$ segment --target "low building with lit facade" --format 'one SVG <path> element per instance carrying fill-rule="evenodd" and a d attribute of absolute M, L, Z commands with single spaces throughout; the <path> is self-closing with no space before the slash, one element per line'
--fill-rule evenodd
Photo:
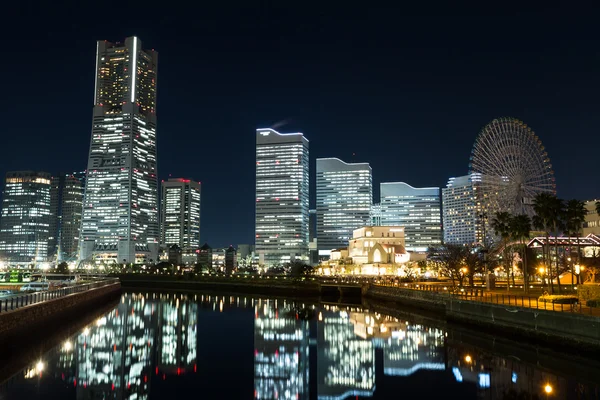
<path fill-rule="evenodd" d="M 255 215 L 255 247 L 261 263 L 267 266 L 283 265 L 294 260 L 308 261 L 309 253 L 309 142 L 302 133 L 293 133 L 283 134 L 271 129 L 267 128 L 256 130 L 256 182 Z"/>
<path fill-rule="evenodd" d="M 6 262 L 13 265 L 26 265 L 42 263 L 48 261 L 48 245 L 50 233 L 51 211 L 51 175 L 45 172 L 23 171 L 7 172 L 3 195 L 0 222 L 0 261 Z"/>
<path fill-rule="evenodd" d="M 232 246 L 231 246 L 225 250 L 225 270 L 227 273 L 231 273 L 233 271 L 237 268 L 237 253 L 236 249 Z"/>
<path fill-rule="evenodd" d="M 348 251 L 348 255 L 352 260 L 353 264 L 401 264 L 410 261 L 410 256 L 405 248 L 404 227 L 396 226 L 383 226 L 379 227 L 373 226 L 367 226 L 353 231 L 353 236 L 349 242 Z"/>
<path fill-rule="evenodd" d="M 595 200 L 586 201 L 585 205 L 587 213 L 583 228 L 583 235 L 586 236 L 590 234 L 599 235 L 600 237 L 600 214 L 597 213 L 596 205 L 600 200 L 600 199 L 593 199 Z"/>
<path fill-rule="evenodd" d="M 191 249 L 195 250 L 200 247 L 200 221 L 201 199 L 201 183 L 190 179 L 176 178 L 171 178 L 166 181 L 162 181 L 161 186 L 162 191 L 161 212 L 161 246 L 167 246 L 178 245 L 184 252 Z"/>
<path fill-rule="evenodd" d="M 337 158 L 321 158 L 316 160 L 316 203 L 317 225 L 317 244 L 319 257 L 328 257 L 332 249 L 347 246 L 354 230 L 369 224 L 373 197 L 372 192 L 372 171 L 369 163 L 347 163 Z"/>
<path fill-rule="evenodd" d="M 405 243 L 406 249 L 410 251 L 425 252 L 428 248 L 442 245 L 441 203 L 439 187 L 416 188 L 404 182 L 386 182 L 380 184 L 379 226 L 404 226 Z"/>

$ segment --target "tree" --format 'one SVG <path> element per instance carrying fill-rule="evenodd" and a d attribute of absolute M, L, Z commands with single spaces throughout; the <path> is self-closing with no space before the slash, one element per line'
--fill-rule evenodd
<path fill-rule="evenodd" d="M 464 255 L 464 265 L 466 266 L 467 270 L 466 274 L 468 278 L 469 282 L 469 286 L 474 287 L 474 274 L 481 273 L 485 272 L 485 264 L 483 258 L 476 248 L 467 246 L 466 249 L 467 250 Z"/>
<path fill-rule="evenodd" d="M 68 265 L 67 263 L 63 261 L 64 262 L 59 263 L 56 268 L 56 272 L 62 274 L 68 273 Z"/>
<path fill-rule="evenodd" d="M 524 291 L 527 292 L 529 285 L 527 259 L 527 244 L 524 242 L 529 238 L 531 230 L 531 220 L 528 215 L 516 215 L 511 218 L 510 227 L 511 235 L 513 239 L 518 241 L 522 250 L 522 271 L 523 275 Z M 513 285 L 514 283 L 514 273 L 513 275 Z"/>
<path fill-rule="evenodd" d="M 586 218 L 587 212 L 584 201 L 573 199 L 567 202 L 564 212 L 564 219 L 566 228 L 569 233 L 569 236 L 574 235 L 576 236 L 577 252 L 578 256 L 577 259 L 579 264 L 581 261 L 581 252 L 579 238 Z M 573 286 L 574 267 L 572 262 L 571 264 L 572 286 Z"/>
<path fill-rule="evenodd" d="M 457 281 L 460 287 L 462 287 L 465 274 L 462 269 L 467 267 L 465 260 L 470 252 L 470 248 L 465 246 L 453 244 L 448 244 L 446 245 L 429 249 L 428 263 L 436 268 L 439 274 L 450 278 L 452 282 L 453 290 L 456 286 Z"/>
<path fill-rule="evenodd" d="M 295 260 L 286 265 L 288 271 L 291 276 L 298 278 L 310 275 L 314 273 L 314 267 L 311 266 L 299 260 Z"/>
<path fill-rule="evenodd" d="M 509 289 L 509 279 L 512 262 L 512 258 L 508 256 L 510 256 L 510 251 L 509 240 L 511 237 L 511 222 L 512 216 L 507 212 L 497 212 L 494 217 L 491 223 L 492 229 L 495 231 L 496 235 L 500 236 L 502 240 L 502 254 L 507 280 L 507 292 Z"/>
<path fill-rule="evenodd" d="M 549 240 L 550 232 L 553 232 L 556 239 L 558 232 L 562 222 L 561 218 L 564 216 L 564 202 L 555 195 L 547 192 L 543 192 L 537 194 L 533 202 L 533 207 L 536 215 L 534 217 L 534 225 L 538 228 L 543 230 L 546 234 L 546 243 L 545 262 L 548 272 L 548 276 L 550 280 L 551 290 L 553 293 L 552 268 L 552 263 L 550 251 L 550 244 Z M 560 275 L 558 264 L 558 241 L 555 240 L 555 244 L 556 266 L 558 290 L 561 291 L 559 275 Z"/>
<path fill-rule="evenodd" d="M 595 205 L 597 214 L 600 215 L 600 201 L 597 201 Z"/>

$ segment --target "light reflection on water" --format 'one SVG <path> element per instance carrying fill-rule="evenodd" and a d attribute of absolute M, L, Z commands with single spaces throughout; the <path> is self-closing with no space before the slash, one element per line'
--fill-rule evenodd
<path fill-rule="evenodd" d="M 241 363 L 246 372 L 253 375 L 253 388 L 248 387 L 246 398 L 267 399 L 312 399 L 397 398 L 400 392 L 406 397 L 445 398 L 461 393 L 461 398 L 508 399 L 543 399 L 598 398 L 598 382 L 583 380 L 568 373 L 494 352 L 454 338 L 445 329 L 412 322 L 409 317 L 399 319 L 355 306 L 314 305 L 282 300 L 232 296 L 139 293 L 124 295 L 117 307 L 37 359 L 0 386 L 0 400 L 15 398 L 106 399 L 161 399 L 156 393 L 179 389 L 178 395 L 205 398 L 225 398 L 226 387 L 219 393 L 182 393 L 177 378 L 200 382 L 204 379 L 223 379 L 224 385 L 236 383 L 238 377 L 223 375 L 210 378 L 211 364 Z M 206 324 L 203 315 L 235 312 L 250 317 L 222 336 L 220 341 L 207 343 L 199 338 L 199 330 L 221 330 L 220 324 Z M 238 360 L 204 358 L 202 350 L 207 346 L 226 347 L 239 335 L 253 335 L 254 349 L 241 350 Z M 590 375 L 600 377 L 600 371 L 591 370 Z M 206 372 L 198 373 L 199 365 Z M 248 324 L 253 319 L 253 327 Z"/>

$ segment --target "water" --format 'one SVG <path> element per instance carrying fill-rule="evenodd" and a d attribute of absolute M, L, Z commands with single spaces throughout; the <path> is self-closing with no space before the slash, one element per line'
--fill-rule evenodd
<path fill-rule="evenodd" d="M 0 386 L 0 399 L 78 399 L 299 399 L 482 399 L 598 399 L 600 392 L 600 365 L 594 360 L 561 354 L 455 327 L 417 313 L 387 310 L 392 316 L 380 314 L 386 307 L 368 306 L 316 305 L 284 300 L 193 294 L 150 294 L 126 294 L 112 310 L 94 318 L 94 322 L 66 336 L 61 336 L 51 349 L 32 343 L 24 345 L 28 349 L 44 349 L 35 354 L 3 360 L 4 381 Z"/>

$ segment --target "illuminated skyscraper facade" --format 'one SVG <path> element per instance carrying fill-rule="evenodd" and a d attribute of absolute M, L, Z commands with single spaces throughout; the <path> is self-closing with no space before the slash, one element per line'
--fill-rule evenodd
<path fill-rule="evenodd" d="M 256 190 L 255 243 L 260 262 L 266 265 L 279 265 L 295 259 L 308 260 L 309 228 L 309 143 L 302 133 L 282 134 L 272 129 L 258 129 L 256 139 Z"/>
<path fill-rule="evenodd" d="M 77 259 L 80 232 L 83 202 L 83 196 L 85 185 L 85 172 L 75 172 L 70 174 L 63 174 L 52 177 L 51 198 L 51 214 L 49 248 L 49 257 L 54 260 L 60 261 Z"/>
<path fill-rule="evenodd" d="M 379 212 L 380 224 L 384 226 L 404 226 L 405 248 L 410 251 L 425 251 L 430 247 L 439 246 L 442 242 L 442 232 L 440 188 L 436 187 L 420 188 L 415 188 L 403 182 L 380 183 L 380 208 Z"/>
<path fill-rule="evenodd" d="M 50 199 L 51 177 L 50 173 L 29 171 L 7 172 L 2 204 L 2 209 L 0 221 L 0 260 L 13 264 L 27 265 L 47 261 L 49 233 L 51 217 L 51 203 Z"/>
<path fill-rule="evenodd" d="M 200 220 L 201 198 L 201 184 L 190 179 L 172 178 L 167 181 L 163 181 L 161 185 L 161 193 L 162 197 L 161 208 L 161 244 L 168 246 L 177 245 L 183 250 L 190 249 L 198 249 L 200 246 Z"/>
<path fill-rule="evenodd" d="M 336 158 L 324 158 L 316 160 L 316 202 L 317 224 L 317 245 L 320 256 L 329 256 L 330 250 L 347 246 L 354 230 L 364 226 L 369 225 L 372 202 L 372 170 L 368 163 L 348 163 Z"/>
<path fill-rule="evenodd" d="M 87 172 L 82 223 L 82 239 L 80 247 L 80 258 L 88 262 L 92 257 L 126 263 L 141 262 L 147 259 L 157 259 L 159 238 L 157 169 L 156 160 L 156 87 L 158 54 L 154 51 L 143 51 L 141 41 L 135 37 L 128 37 L 124 43 L 97 42 L 93 123 Z"/>
<path fill-rule="evenodd" d="M 480 188 L 483 177 L 479 174 L 473 174 L 449 179 L 447 187 L 442 189 L 444 237 L 444 242 L 454 244 L 471 245 L 482 243 L 484 235 L 489 242 L 493 237 L 493 232 L 490 226 L 490 222 L 491 218 L 488 214 L 492 212 L 484 209 L 481 197 L 483 192 Z"/>

